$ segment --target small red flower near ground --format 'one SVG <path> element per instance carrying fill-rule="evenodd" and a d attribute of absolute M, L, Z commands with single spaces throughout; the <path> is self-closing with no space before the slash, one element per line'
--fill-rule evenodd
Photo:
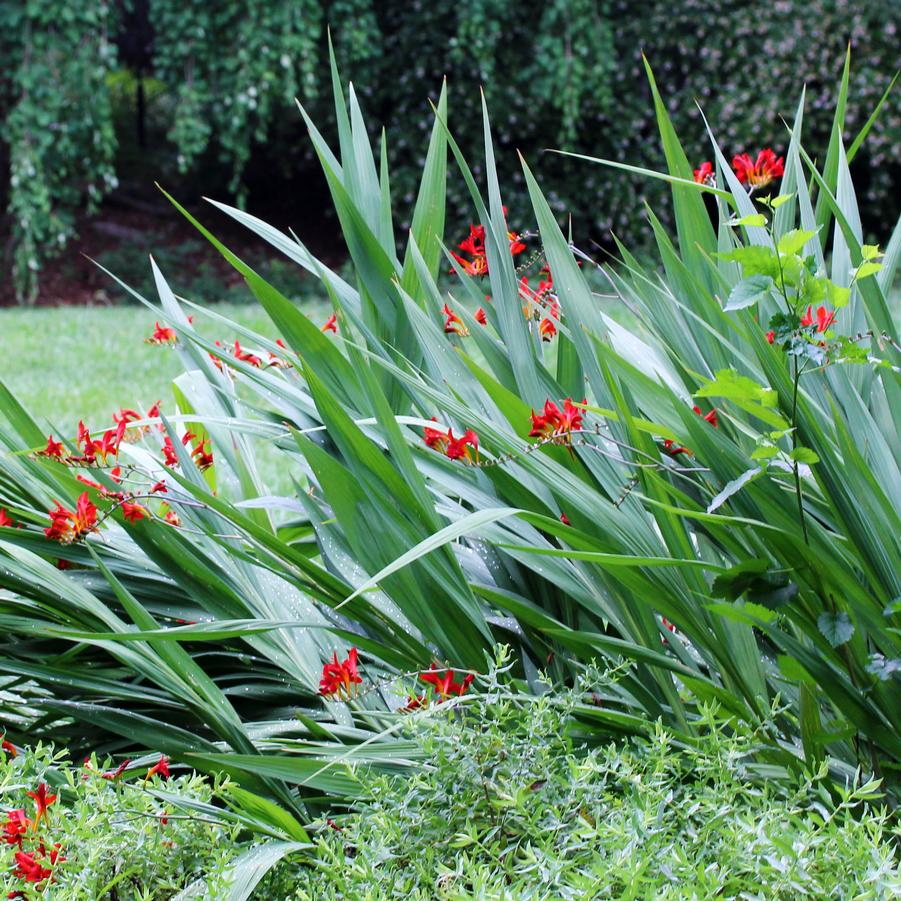
<path fill-rule="evenodd" d="M 13 744 L 4 737 L 0 742 L 0 749 L 11 757 L 15 759 L 18 755 L 17 750 Z"/>
<path fill-rule="evenodd" d="M 715 181 L 713 166 L 710 161 L 705 161 L 701 163 L 699 168 L 694 170 L 694 181 L 700 184 L 713 185 Z"/>
<path fill-rule="evenodd" d="M 454 680 L 454 669 L 439 669 L 436 663 L 432 662 L 429 671 L 420 673 L 420 679 L 424 682 L 433 686 L 434 692 L 438 697 L 438 704 L 449 697 L 462 696 L 474 679 L 474 674 L 468 672 L 459 683 Z"/>
<path fill-rule="evenodd" d="M 772 345 L 775 340 L 775 332 L 771 330 L 766 332 L 765 336 L 768 343 Z"/>
<path fill-rule="evenodd" d="M 344 661 L 339 662 L 335 651 L 332 662 L 326 662 L 323 666 L 319 689 L 319 693 L 325 697 L 347 700 L 356 695 L 356 686 L 363 681 L 358 672 L 358 653 L 356 647 L 352 647 Z"/>
<path fill-rule="evenodd" d="M 17 851 L 15 855 L 16 867 L 14 871 L 15 876 L 29 882 L 40 883 L 52 876 L 52 869 L 44 867 L 35 859 L 36 851 L 29 854 L 22 851 Z"/>
<path fill-rule="evenodd" d="M 57 509 L 49 511 L 51 526 L 44 529 L 46 538 L 64 543 L 70 543 L 80 538 L 95 528 L 97 516 L 97 508 L 90 500 L 87 492 L 83 492 L 78 499 L 75 512 L 70 511 L 56 501 Z"/>
<path fill-rule="evenodd" d="M 571 526 L 571 523 L 565 512 L 560 515 L 560 520 L 564 525 Z"/>
<path fill-rule="evenodd" d="M 42 781 L 35 792 L 28 792 L 28 796 L 34 800 L 36 810 L 32 828 L 36 831 L 38 824 L 43 817 L 45 817 L 50 806 L 56 801 L 58 795 L 52 795 L 47 793 L 47 785 Z"/>
<path fill-rule="evenodd" d="M 155 775 L 157 775 L 164 779 L 168 779 L 170 776 L 169 763 L 169 757 L 162 755 L 156 764 L 149 768 L 144 780 L 145 783 Z"/>
<path fill-rule="evenodd" d="M 2 840 L 6 843 L 12 845 L 17 845 L 20 850 L 22 849 L 23 836 L 27 834 L 31 821 L 26 815 L 24 808 L 7 811 L 7 821 L 3 827 L 3 835 Z"/>
<path fill-rule="evenodd" d="M 328 332 L 337 333 L 337 317 L 334 313 L 330 315 L 325 323 L 321 328 L 321 332 Z"/>
<path fill-rule="evenodd" d="M 0 527 L 10 527 L 10 528 L 15 526 L 15 522 L 8 516 L 5 508 L 0 508 Z"/>
<path fill-rule="evenodd" d="M 409 713 L 427 706 L 427 702 L 428 700 L 426 695 L 417 695 L 419 696 L 408 695 L 407 704 L 398 708 L 396 712 L 403 713 Z"/>
<path fill-rule="evenodd" d="M 771 183 L 774 179 L 783 177 L 784 171 L 784 158 L 776 156 L 771 148 L 762 149 L 754 161 L 748 153 L 733 156 L 732 166 L 740 183 L 749 185 L 752 189 L 761 188 Z"/>
<path fill-rule="evenodd" d="M 824 332 L 835 322 L 835 311 L 830 311 L 824 306 L 819 306 L 816 311 L 816 331 L 820 333 Z M 811 306 L 808 306 L 806 312 L 800 319 L 802 327 L 811 327 L 814 323 L 814 317 Z"/>

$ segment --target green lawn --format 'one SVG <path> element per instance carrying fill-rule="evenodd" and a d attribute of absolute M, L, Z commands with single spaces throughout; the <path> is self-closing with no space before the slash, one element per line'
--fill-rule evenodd
<path fill-rule="evenodd" d="M 153 332 L 154 318 L 145 308 L 124 306 L 103 308 L 74 307 L 0 310 L 0 354 L 3 361 L 2 380 L 39 421 L 55 431 L 73 432 L 79 419 L 98 427 L 111 421 L 112 413 L 124 406 L 143 410 L 156 401 L 171 399 L 170 381 L 182 371 L 178 354 L 168 347 L 148 344 L 143 340 Z M 274 328 L 260 307 L 253 305 L 216 304 L 215 312 L 275 338 Z M 231 343 L 236 336 L 217 332 L 215 326 L 197 322 L 207 336 Z"/>
<path fill-rule="evenodd" d="M 95 432 L 111 425 L 113 413 L 125 406 L 144 411 L 157 400 L 164 400 L 164 411 L 173 409 L 171 381 L 183 371 L 178 354 L 171 347 L 148 344 L 143 340 L 153 332 L 155 318 L 147 309 L 131 306 L 97 308 L 75 307 L 0 310 L 0 354 L 4 364 L 0 378 L 49 434 L 74 436 L 80 418 Z M 293 494 L 292 473 L 285 470 L 285 460 L 276 449 L 264 443 L 257 447 L 256 460 L 270 492 Z M 262 334 L 277 337 L 274 327 L 259 305 L 216 303 L 214 311 Z M 231 345 L 237 335 L 225 332 L 216 324 L 197 316 L 195 324 L 204 335 Z M 303 305 L 315 321 L 324 321 L 328 313 L 325 302 L 315 301 Z"/>

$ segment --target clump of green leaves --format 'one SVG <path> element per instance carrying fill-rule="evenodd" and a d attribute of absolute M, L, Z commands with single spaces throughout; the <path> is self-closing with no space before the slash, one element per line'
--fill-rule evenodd
<path fill-rule="evenodd" d="M 19 837 L 22 852 L 30 853 L 52 873 L 52 879 L 30 883 L 15 871 L 20 846 L 8 837 L 0 847 L 0 895 L 27 898 L 50 897 L 63 901 L 82 899 L 170 899 L 194 880 L 203 879 L 211 897 L 220 898 L 229 879 L 228 866 L 236 855 L 237 828 L 213 818 L 190 813 L 188 805 L 208 805 L 223 786 L 220 780 L 212 782 L 195 773 L 175 777 L 164 783 L 155 776 L 144 782 L 125 773 L 114 779 L 101 776 L 116 771 L 103 767 L 110 762 L 91 757 L 81 768 L 70 763 L 64 754 L 44 745 L 12 755 L 8 748 L 0 756 L 0 792 L 4 822 L 9 811 L 22 810 L 29 821 Z M 56 796 L 36 825 L 35 801 L 28 795 L 44 783 L 48 797 Z"/>
<path fill-rule="evenodd" d="M 268 896 L 301 899 L 387 898 L 495 898 L 752 897 L 781 898 L 846 896 L 891 897 L 901 886 L 888 814 L 878 806 L 878 784 L 857 782 L 835 790 L 822 768 L 796 781 L 762 777 L 755 767 L 756 737 L 748 731 L 731 732 L 714 711 L 708 708 L 699 740 L 684 746 L 659 725 L 647 739 L 588 748 L 574 723 L 596 695 L 590 685 L 567 694 L 522 695 L 492 677 L 484 681 L 482 694 L 411 716 L 409 730 L 427 763 L 410 779 L 382 778 L 373 785 L 372 801 L 356 814 L 323 823 L 312 869 L 285 864 L 271 876 Z"/>

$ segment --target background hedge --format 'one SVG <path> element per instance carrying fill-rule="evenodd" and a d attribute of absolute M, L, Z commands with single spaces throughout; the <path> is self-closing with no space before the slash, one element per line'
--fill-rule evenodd
<path fill-rule="evenodd" d="M 411 202 L 429 121 L 428 98 L 435 97 L 443 74 L 450 80 L 452 125 L 469 159 L 477 158 L 480 84 L 489 98 L 501 164 L 517 185 L 516 148 L 544 170 L 558 211 L 572 212 L 577 233 L 604 244 L 611 228 L 631 242 L 641 227 L 641 203 L 657 186 L 584 163 L 540 154 L 548 146 L 654 166 L 660 163 L 640 55 L 650 58 L 683 141 L 703 159 L 709 155 L 696 99 L 727 148 L 752 151 L 765 144 L 783 150 L 788 140 L 780 117 L 791 118 L 797 105 L 796 84 L 808 84 L 807 145 L 823 148 L 831 119 L 827 100 L 849 41 L 854 54 L 849 129 L 863 123 L 897 68 L 901 5 L 880 0 L 782 0 L 750 7 L 737 1 L 530 0 L 439 5 L 409 0 L 105 0 L 0 2 L 0 95 L 6 252 L 21 299 L 35 299 L 42 262 L 63 248 L 76 229 L 78 215 L 112 192 L 141 194 L 159 179 L 189 200 L 203 193 L 242 200 L 255 208 L 283 207 L 282 218 L 298 229 L 321 222 L 321 190 L 292 98 L 299 97 L 319 122 L 326 121 L 326 23 L 330 25 L 342 70 L 353 77 L 372 121 L 385 123 L 401 196 Z M 874 200 L 901 194 L 901 106 L 892 98 L 856 164 L 869 176 L 863 178 L 865 226 L 882 237 L 898 215 L 898 206 Z M 524 198 L 510 191 L 511 216 L 525 215 Z M 468 220 L 462 186 L 457 185 L 455 214 Z"/>

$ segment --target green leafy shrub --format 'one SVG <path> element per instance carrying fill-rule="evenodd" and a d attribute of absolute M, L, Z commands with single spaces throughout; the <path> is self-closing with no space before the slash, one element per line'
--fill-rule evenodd
<path fill-rule="evenodd" d="M 891 898 L 901 887 L 893 828 L 886 808 L 879 808 L 874 784 L 856 784 L 834 793 L 825 769 L 796 782 L 761 773 L 754 762 L 760 739 L 750 733 L 730 731 L 711 711 L 705 712 L 699 738 L 687 747 L 660 727 L 648 738 L 587 748 L 570 718 L 590 697 L 591 683 L 579 693 L 526 696 L 496 681 L 477 696 L 462 698 L 452 710 L 437 708 L 414 715 L 405 731 L 417 743 L 424 765 L 408 778 L 382 777 L 372 786 L 371 798 L 360 811 L 322 824 L 312 865 L 284 862 L 260 890 L 264 896 L 297 899 L 397 898 L 573 898 L 852 897 Z"/>
<path fill-rule="evenodd" d="M 524 242 L 505 212 L 485 107 L 485 197 L 449 130 L 447 96 L 440 97 L 408 240 L 399 252 L 384 144 L 372 150 L 355 91 L 345 99 L 333 68 L 338 139 L 334 150 L 303 111 L 352 257 L 353 280 L 330 270 L 298 240 L 237 209 L 216 205 L 320 280 L 336 312 L 315 322 L 200 226 L 247 283 L 274 323 L 263 335 L 176 296 L 158 265 L 152 269 L 161 305 L 147 304 L 184 363 L 172 407 L 127 415 L 125 424 L 52 440 L 6 392 L 0 498 L 12 522 L 1 530 L 0 668 L 13 679 L 32 736 L 74 731 L 72 745 L 115 736 L 162 751 L 200 770 L 224 770 L 252 794 L 278 802 L 291 829 L 368 792 L 373 777 L 411 767 L 413 749 L 394 736 L 413 702 L 391 690 L 399 673 L 422 683 L 473 676 L 497 642 L 513 643 L 518 684 L 538 693 L 543 668 L 552 684 L 571 685 L 588 660 L 625 661 L 623 673 L 581 717 L 597 736 L 654 733 L 656 721 L 687 743 L 705 729 L 704 710 L 714 703 L 762 739 L 761 760 L 797 774 L 824 762 L 840 785 L 862 767 L 897 797 L 898 729 L 899 462 L 894 418 L 899 341 L 886 298 L 901 252 L 901 229 L 880 250 L 864 244 L 849 166 L 867 139 L 872 120 L 845 149 L 842 138 L 849 80 L 846 66 L 830 141 L 818 168 L 801 146 L 804 110 L 800 105 L 786 158 L 746 188 L 712 140 L 716 184 L 696 182 L 652 77 L 651 86 L 669 172 L 656 173 L 616 161 L 612 166 L 672 185 L 676 239 L 651 215 L 661 272 L 644 270 L 624 245 L 621 264 L 602 273 L 635 316 L 629 328 L 610 317 L 585 272 L 593 261 L 564 235 L 527 164 L 522 167 L 539 232 Z M 479 220 L 467 239 L 444 240 L 448 147 L 457 162 Z M 257 448 L 275 446 L 295 491 L 277 495 L 258 470 Z M 224 333 L 216 344 L 188 316 L 204 316 Z M 763 176 L 783 179 L 763 212 Z M 457 280 L 444 292 L 437 279 L 453 267 Z"/>
<path fill-rule="evenodd" d="M 175 804 L 209 804 L 220 787 L 195 774 L 175 776 L 164 784 L 156 774 L 142 784 L 141 779 L 155 760 L 117 772 L 116 764 L 90 756 L 80 768 L 68 762 L 66 755 L 41 745 L 11 754 L 11 746 L 5 743 L 0 765 L 0 791 L 3 801 L 4 829 L 0 884 L 4 897 L 37 898 L 50 897 L 64 901 L 171 898 L 200 877 L 209 886 L 210 897 L 223 898 L 227 883 L 227 867 L 236 856 L 237 826 L 193 815 Z M 47 799 L 46 813 L 36 816 L 37 799 L 31 793 Z M 44 878 L 28 880 L 29 872 Z M 43 870 L 35 873 L 33 863 Z"/>

